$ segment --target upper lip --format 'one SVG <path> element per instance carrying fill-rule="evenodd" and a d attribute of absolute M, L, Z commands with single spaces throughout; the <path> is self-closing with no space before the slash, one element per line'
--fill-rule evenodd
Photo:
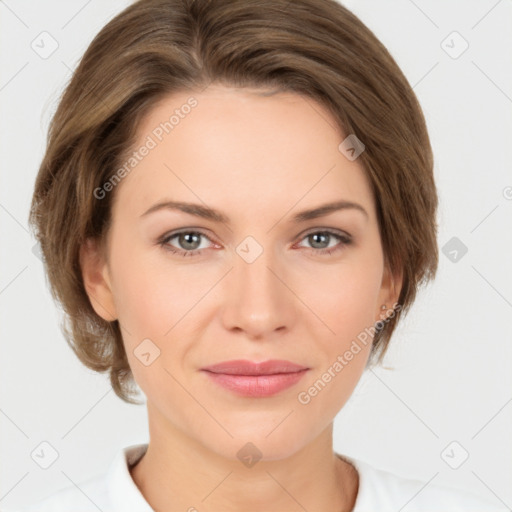
<path fill-rule="evenodd" d="M 247 360 L 230 360 L 202 368 L 202 370 L 218 373 L 236 375 L 266 375 L 288 373 L 294 373 L 300 371 L 309 369 L 310 368 L 285 360 L 269 360 L 261 362 L 254 362 Z"/>

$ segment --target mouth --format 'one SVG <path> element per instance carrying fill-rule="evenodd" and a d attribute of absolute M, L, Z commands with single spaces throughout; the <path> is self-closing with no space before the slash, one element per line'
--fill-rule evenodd
<path fill-rule="evenodd" d="M 243 360 L 229 361 L 209 366 L 201 369 L 214 382 L 224 388 L 239 395 L 249 397 L 266 397 L 274 395 L 298 383 L 304 376 L 310 368 L 284 360 L 271 360 L 259 363 Z"/>
<path fill-rule="evenodd" d="M 233 375 L 237 375 L 256 376 L 293 373 L 309 369 L 308 367 L 285 360 L 269 360 L 261 362 L 254 362 L 246 360 L 233 360 L 219 363 L 202 368 L 202 370 L 209 371 L 213 373 L 219 373 Z"/>

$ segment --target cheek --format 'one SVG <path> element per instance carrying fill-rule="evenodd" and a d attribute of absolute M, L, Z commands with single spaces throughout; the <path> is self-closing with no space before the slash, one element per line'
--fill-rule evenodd
<path fill-rule="evenodd" d="M 156 247 L 146 248 L 133 247 L 128 251 L 129 244 L 120 237 L 117 247 L 117 253 L 113 255 L 113 259 L 116 263 L 114 270 L 115 283 L 114 298 L 119 316 L 125 321 L 127 330 L 142 336 L 148 336 L 153 335 L 161 339 L 185 313 L 192 307 L 194 300 L 197 302 L 206 289 L 207 283 L 203 280 L 193 280 L 191 273 L 182 269 L 171 261 L 165 258 L 164 250 Z"/>
<path fill-rule="evenodd" d="M 381 279 L 378 261 L 366 261 L 362 259 L 357 262 L 347 260 L 337 264 L 324 267 L 317 266 L 314 271 L 301 273 L 295 288 L 297 294 L 301 299 L 325 323 L 319 322 L 326 334 L 330 334 L 340 341 L 340 334 L 344 340 L 348 336 L 355 336 L 361 330 L 374 324 L 375 309 L 380 289 Z"/>
<path fill-rule="evenodd" d="M 299 390 L 303 394 L 297 396 L 297 401 L 303 413 L 324 421 L 328 421 L 335 416 L 350 398 L 365 369 L 372 345 L 373 337 L 373 319 L 368 292 L 364 293 L 360 289 L 337 294 L 338 301 L 327 303 L 328 309 L 322 311 L 326 322 L 334 333 L 327 330 L 323 324 L 313 335 L 315 339 L 317 352 L 319 356 L 319 363 L 310 377 Z"/>
<path fill-rule="evenodd" d="M 154 257 L 155 249 L 149 257 L 146 251 L 133 250 L 122 257 L 122 244 L 119 244 L 113 275 L 114 287 L 114 298 L 129 363 L 136 380 L 144 391 L 147 387 L 165 389 L 174 384 L 164 369 L 174 372 L 177 362 L 183 359 L 189 347 L 190 332 L 195 326 L 199 317 L 203 314 L 201 299 L 218 278 L 212 275 L 198 276 L 192 265 L 187 269 L 166 261 L 162 256 Z M 153 361 L 148 365 L 143 364 L 149 360 Z"/>
<path fill-rule="evenodd" d="M 371 345 L 360 344 L 359 348 L 350 350 L 350 360 L 346 360 L 346 351 L 341 350 L 337 351 L 325 366 L 313 375 L 299 390 L 296 399 L 297 411 L 302 417 L 312 419 L 319 425 L 327 424 L 334 418 L 345 405 L 351 396 L 364 371 L 368 357 Z"/>
<path fill-rule="evenodd" d="M 310 277 L 303 281 L 303 295 L 308 297 L 308 303 L 322 321 L 312 317 L 314 329 L 311 333 L 318 350 L 320 364 L 309 380 L 300 388 L 305 394 L 302 401 L 297 396 L 300 407 L 317 417 L 328 418 L 339 411 L 350 397 L 366 367 L 372 344 L 375 319 L 375 307 L 380 289 L 381 275 L 378 261 L 370 258 L 353 264 L 345 263 L 331 267 L 324 272 L 316 272 L 314 283 Z"/>

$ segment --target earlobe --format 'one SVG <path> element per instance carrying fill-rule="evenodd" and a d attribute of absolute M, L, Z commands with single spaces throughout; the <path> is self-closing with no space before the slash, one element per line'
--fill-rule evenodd
<path fill-rule="evenodd" d="M 96 240 L 88 239 L 80 246 L 80 265 L 84 287 L 93 308 L 100 317 L 107 321 L 113 321 L 117 319 L 117 316 L 108 267 L 104 257 Z"/>
<path fill-rule="evenodd" d="M 398 275 L 393 275 L 390 269 L 386 266 L 381 286 L 381 291 L 379 295 L 379 299 L 377 315 L 377 320 L 385 320 L 389 315 L 390 310 L 394 309 L 394 305 L 398 302 L 403 280 L 402 272 Z"/>

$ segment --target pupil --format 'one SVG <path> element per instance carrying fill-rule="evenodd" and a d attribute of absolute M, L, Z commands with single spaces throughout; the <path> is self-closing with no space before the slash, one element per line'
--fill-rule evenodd
<path fill-rule="evenodd" d="M 313 240 L 312 244 L 314 247 L 319 237 L 323 237 L 324 239 L 324 241 L 322 242 L 323 241 L 317 242 L 321 245 L 323 244 L 321 243 L 325 243 L 325 239 L 326 237 L 327 239 L 328 235 L 324 233 L 316 233 L 318 234 L 309 235 L 311 236 Z"/>
<path fill-rule="evenodd" d="M 181 238 L 180 243 L 184 240 L 184 247 L 188 249 L 192 249 L 192 250 L 196 248 L 198 244 L 197 244 L 199 237 L 199 235 L 195 233 L 184 233 L 186 234 L 182 234 Z M 194 241 L 196 242 L 189 240 L 193 238 L 197 239 Z M 188 244 L 192 244 L 192 247 L 186 245 Z"/>

